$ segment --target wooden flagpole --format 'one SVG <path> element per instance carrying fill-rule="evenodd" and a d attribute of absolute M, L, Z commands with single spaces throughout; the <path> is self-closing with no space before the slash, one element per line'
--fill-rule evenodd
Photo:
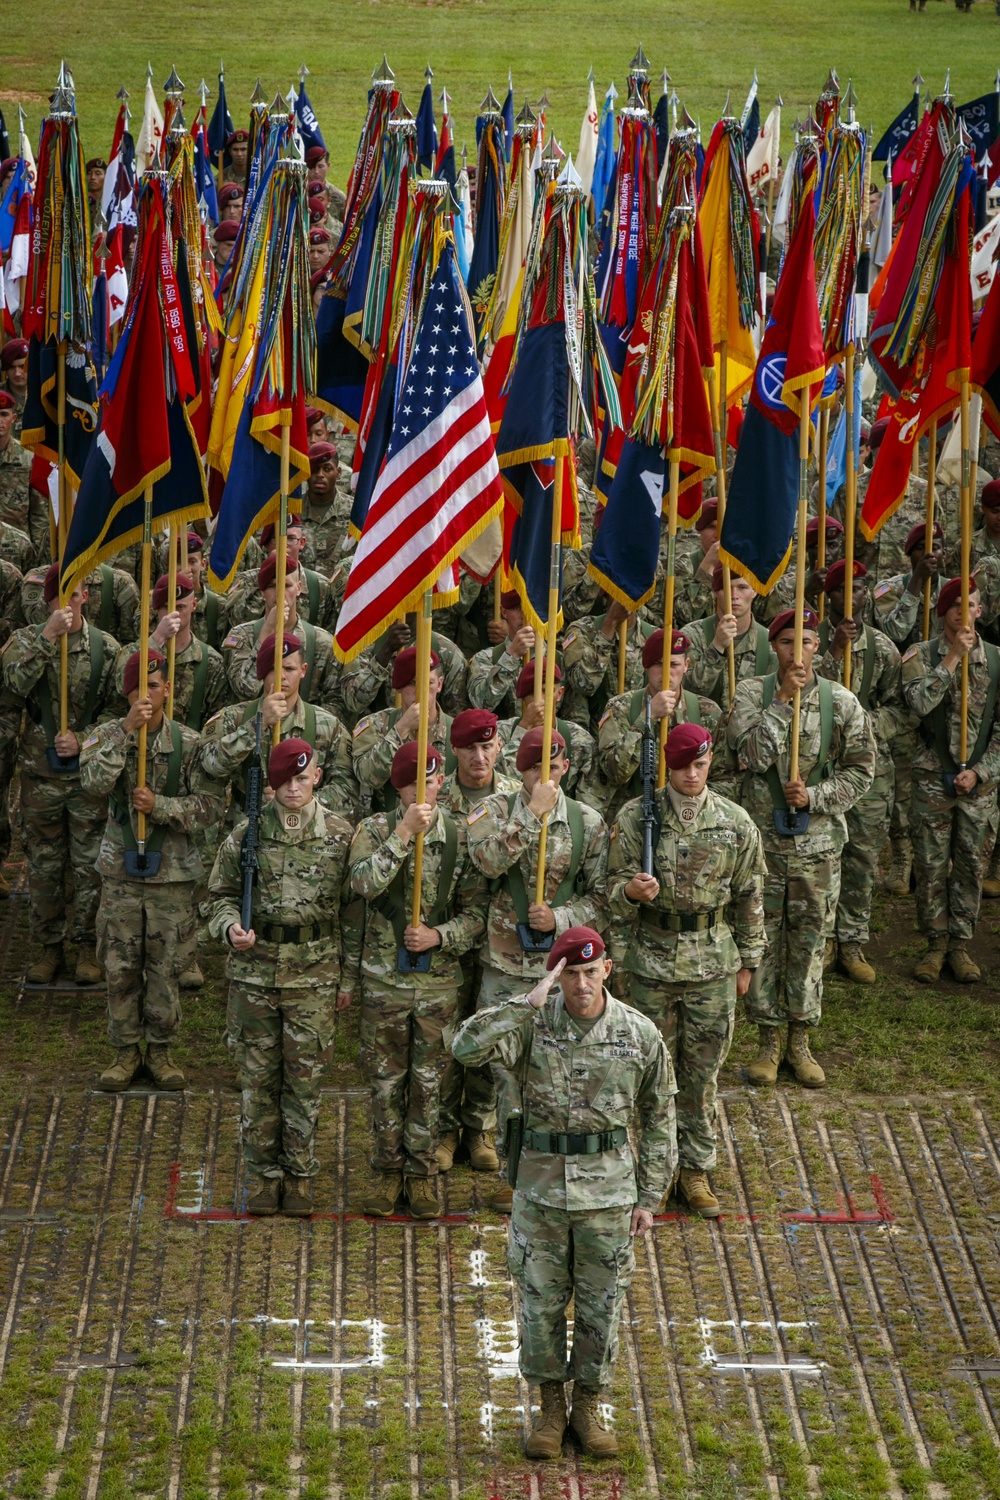
<path fill-rule="evenodd" d="M 825 571 L 826 557 L 827 480 L 826 476 L 829 430 L 829 410 L 823 409 L 819 414 L 818 469 L 817 542 L 817 553 L 816 564 L 818 573 Z M 821 621 L 825 617 L 826 593 L 821 590 L 818 601 L 817 615 Z"/>
<path fill-rule="evenodd" d="M 725 426 L 727 418 L 724 396 L 720 403 L 713 364 L 708 383 L 709 388 L 710 410 L 715 446 L 717 503 L 717 537 L 721 535 L 726 506 L 726 439 Z M 726 614 L 732 614 L 731 573 L 728 563 L 722 562 L 723 608 Z M 730 641 L 727 648 L 729 703 L 732 704 L 736 684 L 735 651 L 734 642 Z M 720 353 L 721 386 L 724 393 L 727 380 L 728 352 L 727 341 L 723 340 Z"/>
<path fill-rule="evenodd" d="M 853 342 L 847 345 L 845 364 L 845 376 L 846 384 L 845 403 L 846 425 L 845 540 L 844 616 L 853 615 L 853 587 L 857 500 L 857 477 L 855 467 L 854 438 L 854 372 L 855 346 Z M 851 686 L 852 660 L 852 642 L 848 639 L 845 643 L 843 666 L 843 683 L 848 690 Z"/>
<path fill-rule="evenodd" d="M 668 516 L 668 542 L 664 600 L 664 632 L 662 666 L 662 690 L 669 690 L 674 608 L 675 584 L 675 561 L 679 484 L 679 460 L 669 460 Z M 666 745 L 669 731 L 668 720 L 665 716 L 660 722 L 657 786 L 662 789 L 666 780 Z"/>
<path fill-rule="evenodd" d="M 550 571 L 545 652 L 545 669 L 541 782 L 550 780 L 551 756 L 551 741 L 554 722 L 554 703 L 557 623 L 561 569 L 563 478 L 564 461 L 562 455 L 556 454 L 551 523 Z M 545 898 L 545 875 L 548 817 L 546 813 L 542 819 L 539 841 L 535 896 L 535 904 L 542 904 Z M 539 678 L 536 665 L 536 685 Z"/>
<path fill-rule="evenodd" d="M 178 553 L 180 541 L 180 532 L 176 523 L 172 521 L 169 528 L 168 587 L 167 607 L 169 613 L 175 612 L 177 605 L 177 597 Z M 166 657 L 169 688 L 166 706 L 166 716 L 172 719 L 174 710 L 175 686 L 174 682 L 176 655 L 176 636 L 172 635 L 167 642 Z"/>
<path fill-rule="evenodd" d="M 967 378 L 961 385 L 961 431 L 962 459 L 960 505 L 961 547 L 961 604 L 963 629 L 969 625 L 969 579 L 971 548 L 972 497 L 971 490 L 970 427 L 970 386 Z M 964 653 L 961 663 L 960 737 L 959 761 L 962 768 L 966 766 L 968 751 L 968 724 L 969 654 Z"/>
<path fill-rule="evenodd" d="M 63 341 L 57 346 L 57 363 L 58 501 L 57 533 L 59 570 L 61 577 L 68 527 L 68 487 L 65 474 L 66 377 L 67 344 Z M 60 734 L 68 733 L 68 633 L 64 632 L 60 637 Z M 63 608 L 67 602 L 61 591 L 60 596 Z"/>
<path fill-rule="evenodd" d="M 143 537 L 141 559 L 139 669 L 138 691 L 140 700 L 148 694 L 148 661 L 150 626 L 150 615 L 153 484 L 147 484 L 144 493 Z M 137 752 L 138 756 L 137 788 L 146 788 L 147 742 L 147 726 L 144 722 L 138 732 Z M 140 855 L 145 854 L 146 829 L 146 815 L 140 811 L 137 816 L 137 847 Z"/>
<path fill-rule="evenodd" d="M 426 769 L 429 735 L 429 688 L 432 624 L 432 591 L 428 590 L 423 594 L 422 607 L 417 619 L 416 656 L 416 676 L 418 709 L 416 803 L 421 804 L 426 801 Z M 411 926 L 418 927 L 421 921 L 424 834 L 420 831 L 415 838 Z"/>
<path fill-rule="evenodd" d="M 933 550 L 936 497 L 936 464 L 937 424 L 936 420 L 931 423 L 928 434 L 928 458 L 924 548 L 925 555 L 929 555 Z M 930 636 L 931 594 L 932 580 L 928 577 L 923 584 L 922 638 L 925 642 Z"/>
<path fill-rule="evenodd" d="M 803 615 L 805 604 L 806 534 L 808 519 L 808 458 L 811 387 L 806 387 L 799 392 L 801 406 L 799 436 L 799 494 L 797 524 L 794 656 L 796 665 L 801 664 L 803 652 Z M 799 750 L 801 694 L 797 689 L 793 699 L 793 714 L 791 726 L 789 778 L 792 782 L 799 777 Z"/>
<path fill-rule="evenodd" d="M 286 585 L 288 500 L 290 458 L 290 426 L 286 422 L 281 429 L 279 518 L 276 536 L 276 597 L 275 628 L 274 693 L 280 693 L 282 689 L 283 637 L 285 631 L 284 616 Z M 281 735 L 281 722 L 276 722 L 272 730 L 272 744 L 278 745 Z"/>

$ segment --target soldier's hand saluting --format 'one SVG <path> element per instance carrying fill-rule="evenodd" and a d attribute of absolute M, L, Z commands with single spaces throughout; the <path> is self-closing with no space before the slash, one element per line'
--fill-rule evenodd
<path fill-rule="evenodd" d="M 566 966 L 566 959 L 561 957 L 552 970 L 547 972 L 534 988 L 527 994 L 526 998 L 531 1006 L 536 1009 L 541 1009 L 545 1004 L 552 987 Z"/>

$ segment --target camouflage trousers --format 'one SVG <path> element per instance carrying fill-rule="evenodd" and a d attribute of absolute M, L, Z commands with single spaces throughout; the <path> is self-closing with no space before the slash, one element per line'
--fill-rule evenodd
<path fill-rule="evenodd" d="M 104 878 L 97 920 L 98 954 L 106 970 L 108 994 L 108 1038 L 113 1047 L 129 1047 L 143 1042 L 166 1043 L 174 1039 L 181 1020 L 179 981 L 182 955 L 194 925 L 193 882 L 151 883 L 143 880 Z"/>
<path fill-rule="evenodd" d="M 21 772 L 21 813 L 28 867 L 32 935 L 44 945 L 60 943 L 67 935 L 67 903 L 65 883 L 68 871 L 72 874 L 73 941 L 84 946 L 93 946 L 96 915 L 101 894 L 101 882 L 95 868 L 107 815 L 107 797 L 88 796 L 81 790 L 77 775 L 68 774 L 62 777 L 36 777 Z"/>
<path fill-rule="evenodd" d="M 515 1190 L 508 1253 L 509 1269 L 516 1286 L 519 1305 L 520 1343 L 519 1369 L 523 1378 L 534 1383 L 575 1380 L 597 1389 L 610 1385 L 617 1353 L 621 1309 L 635 1268 L 634 1249 L 630 1232 L 631 1208 L 621 1207 L 574 1212 L 537 1205 Z M 568 1355 L 566 1309 L 572 1297 L 574 1308 L 572 1351 Z"/>
<path fill-rule="evenodd" d="M 925 938 L 950 937 L 967 942 L 973 938 L 979 914 L 987 845 L 996 814 L 997 793 L 995 788 L 969 797 L 948 798 L 940 778 L 914 777 L 911 811 L 911 835 L 913 844 L 918 924 Z"/>
<path fill-rule="evenodd" d="M 840 856 L 836 854 L 776 853 L 766 850 L 767 873 L 762 894 L 768 946 L 761 963 L 753 975 L 746 998 L 747 1018 L 759 1025 L 780 1026 L 792 1021 L 814 1026 L 819 1023 L 822 1007 L 824 954 L 827 941 L 834 935 L 836 910 L 840 887 Z"/>
<path fill-rule="evenodd" d="M 241 1135 L 247 1172 L 259 1177 L 313 1177 L 320 1171 L 315 1148 L 322 1076 L 322 1055 L 332 1041 L 337 987 L 317 986 L 309 990 L 295 991 L 252 986 L 231 981 L 227 1009 L 227 1040 L 240 1074 L 242 1094 Z"/>
<path fill-rule="evenodd" d="M 491 1067 L 487 1065 L 474 1068 L 465 1068 L 451 1057 L 441 1086 L 440 1129 L 442 1135 L 465 1129 L 471 1132 L 490 1133 L 496 1129 L 496 1091 Z M 462 978 L 455 1019 L 455 1029 L 476 1010 L 482 979 L 482 969 L 474 953 L 466 953 L 462 958 Z"/>
<path fill-rule="evenodd" d="M 848 839 L 841 856 L 841 883 L 836 915 L 836 937 L 840 943 L 865 945 L 869 940 L 871 907 L 879 858 L 888 832 L 894 799 L 891 767 L 887 774 L 876 775 L 872 786 L 859 802 L 846 812 Z"/>
<path fill-rule="evenodd" d="M 10 790 L 17 764 L 17 741 L 4 745 L 0 751 L 0 863 L 9 858 L 12 844 L 12 833 L 10 813 Z"/>
<path fill-rule="evenodd" d="M 733 1035 L 736 1001 L 735 974 L 713 980 L 654 984 L 630 973 L 628 1002 L 657 1025 L 674 1065 L 678 1089 L 676 1101 L 679 1166 L 692 1170 L 712 1170 L 716 1165 L 715 1118 L 718 1074 L 729 1053 Z"/>
<path fill-rule="evenodd" d="M 436 1152 L 441 1132 L 441 1093 L 451 1057 L 458 1002 L 458 987 L 443 985 L 437 992 L 381 982 L 363 975 L 360 1029 L 362 1070 L 371 1090 L 374 1139 L 371 1166 L 377 1172 L 402 1172 L 416 1176 L 435 1176 L 438 1170 Z"/>
<path fill-rule="evenodd" d="M 918 742 L 916 729 L 898 733 L 892 742 L 892 755 L 894 770 L 894 793 L 892 801 L 889 835 L 893 841 L 908 839 L 910 835 L 910 813 L 912 789 L 912 758 Z"/>

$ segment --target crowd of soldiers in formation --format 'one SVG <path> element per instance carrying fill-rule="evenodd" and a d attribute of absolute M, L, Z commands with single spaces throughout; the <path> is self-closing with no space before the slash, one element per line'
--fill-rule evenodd
<path fill-rule="evenodd" d="M 877 979 L 866 949 L 875 882 L 914 901 L 925 944 L 914 977 L 979 981 L 971 948 L 983 895 L 999 896 L 996 787 L 1000 770 L 1000 482 L 989 479 L 990 446 L 978 470 L 969 624 L 962 626 L 957 490 L 940 489 L 929 551 L 922 477 L 846 579 L 841 500 L 810 526 L 801 661 L 795 662 L 795 579 L 788 573 L 765 599 L 735 576 L 726 613 L 713 498 L 678 543 L 669 680 L 663 680 L 663 585 L 637 615 L 603 597 L 585 569 L 595 518 L 592 444 L 579 444 L 582 551 L 566 551 L 549 778 L 542 780 L 541 648 L 516 596 L 463 578 L 459 603 L 434 615 L 425 796 L 418 803 L 415 621 L 397 622 L 348 666 L 338 664 L 331 641 L 350 563 L 350 439 L 310 409 L 310 478 L 289 519 L 284 621 L 276 620 L 276 535 L 266 526 L 225 598 L 205 587 L 206 536 L 180 536 L 176 607 L 168 609 L 167 538 L 158 539 L 147 689 L 140 697 L 138 548 L 96 569 L 61 608 L 50 553 L 48 499 L 30 488 L 30 459 L 16 439 L 25 386 L 25 347 L 14 339 L 0 352 L 0 592 L 4 637 L 0 707 L 0 855 L 10 855 L 12 806 L 26 858 L 34 954 L 25 982 L 106 985 L 111 1059 L 97 1086 L 125 1090 L 144 1063 L 159 1089 L 185 1086 L 170 1049 L 181 1025 L 180 992 L 201 986 L 200 949 L 218 943 L 228 954 L 227 1038 L 242 1087 L 241 1127 L 251 1215 L 311 1214 L 322 1065 L 338 1010 L 358 1008 L 362 1067 L 372 1095 L 371 1178 L 359 1208 L 372 1216 L 438 1216 L 440 1175 L 457 1163 L 492 1176 L 490 1204 L 510 1214 L 510 1266 L 521 1297 L 521 1371 L 542 1388 L 529 1454 L 555 1457 L 567 1422 L 563 1383 L 576 1381 L 571 1422 L 589 1452 L 615 1451 L 596 1404 L 610 1377 L 633 1243 L 672 1190 L 693 1214 L 717 1217 L 715 1095 L 740 999 L 759 1036 L 749 1082 L 822 1087 L 825 1073 L 812 1051 L 830 964 L 860 985 Z M 654 726 L 668 719 L 666 785 L 657 793 L 651 871 L 644 869 L 640 761 L 647 702 Z M 251 920 L 244 926 L 242 852 L 247 775 L 258 754 L 266 781 Z M 69 732 L 59 733 L 60 636 L 68 636 Z M 129 874 L 142 812 L 156 875 Z M 960 762 L 961 661 L 969 657 L 967 747 Z M 423 833 L 420 922 L 413 923 L 414 848 Z M 798 776 L 789 773 L 794 694 L 801 700 Z M 882 431 L 863 428 L 861 493 Z M 543 901 L 535 887 L 543 820 L 547 823 Z M 149 741 L 145 786 L 138 785 L 138 731 Z M 573 1294 L 576 1332 L 567 1356 L 565 1307 Z M 627 1128 L 638 1122 L 642 1142 L 634 1161 Z M 849 642 L 852 687 L 841 686 Z"/>

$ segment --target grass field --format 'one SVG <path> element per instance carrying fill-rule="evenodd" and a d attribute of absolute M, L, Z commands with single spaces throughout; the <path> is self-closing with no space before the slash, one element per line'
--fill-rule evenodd
<path fill-rule="evenodd" d="M 917 68 L 937 91 L 949 67 L 959 102 L 990 90 L 1000 56 L 1000 24 L 990 0 L 981 0 L 964 16 L 947 0 L 928 0 L 926 13 L 911 15 L 905 0 L 631 0 L 531 3 L 525 0 L 341 0 L 331 5 L 293 7 L 285 0 L 257 0 L 242 7 L 219 0 L 154 0 L 138 9 L 119 0 L 79 0 L 70 10 L 59 0 L 34 0 L 6 10 L 0 59 L 0 96 L 9 124 L 17 100 L 27 109 L 33 139 L 62 55 L 73 65 L 85 152 L 108 152 L 121 82 L 131 90 L 133 110 L 140 111 L 148 61 L 158 91 L 174 64 L 188 88 L 189 120 L 202 75 L 214 89 L 220 58 L 224 58 L 230 111 L 243 124 L 257 75 L 268 97 L 287 92 L 304 60 L 312 72 L 307 86 L 332 153 L 335 179 L 343 183 L 353 159 L 371 72 L 385 51 L 409 106 L 415 112 L 428 60 L 435 71 L 435 91 L 448 87 L 457 142 L 474 146 L 475 111 L 489 84 L 501 98 L 512 69 L 517 105 L 548 93 L 549 119 L 564 147 L 575 151 L 591 65 L 601 92 L 613 78 L 623 98 L 628 63 L 641 41 L 657 78 L 664 66 L 706 137 L 731 88 L 734 108 L 741 108 L 754 68 L 758 72 L 763 106 L 781 92 L 789 123 L 815 99 L 832 65 L 844 83 L 853 75 L 862 120 L 882 130 L 906 101 Z"/>

